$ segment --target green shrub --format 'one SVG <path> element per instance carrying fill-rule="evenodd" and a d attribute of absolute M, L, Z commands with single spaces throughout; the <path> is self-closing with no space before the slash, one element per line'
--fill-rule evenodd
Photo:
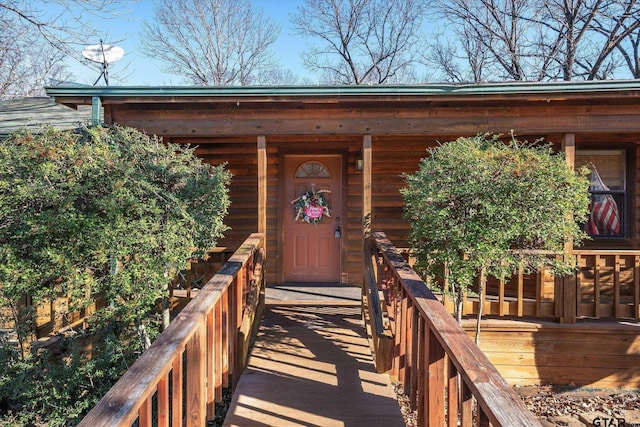
<path fill-rule="evenodd" d="M 99 294 L 106 300 L 106 307 L 96 312 L 90 321 L 94 329 L 109 338 L 106 342 L 119 342 L 121 360 L 129 363 L 136 353 L 143 351 L 159 330 L 158 302 L 167 297 L 167 281 L 186 264 L 186 258 L 202 254 L 216 243 L 226 228 L 223 223 L 229 205 L 228 187 L 230 175 L 223 166 L 214 167 L 197 159 L 192 148 L 168 144 L 127 127 L 89 127 L 66 132 L 45 128 L 40 134 L 19 131 L 0 143 L 0 303 L 3 313 L 11 315 L 20 347 L 14 357 L 3 359 L 3 382 L 0 384 L 0 401 L 22 406 L 30 419 L 74 418 L 88 407 L 93 397 L 87 397 L 100 387 L 87 388 L 92 392 L 70 392 L 74 385 L 103 374 L 109 384 L 121 370 L 117 363 L 95 360 L 96 356 L 110 358 L 111 349 L 104 347 L 105 355 L 94 352 L 94 359 L 89 362 L 82 353 L 66 353 L 62 360 L 53 361 L 39 354 L 29 354 L 27 342 L 34 316 L 19 303 L 21 296 L 30 295 L 34 305 L 59 295 L 69 296 L 71 312 L 86 306 Z M 21 378 L 18 388 L 4 382 L 5 375 Z"/>
<path fill-rule="evenodd" d="M 505 143 L 498 136 L 478 135 L 445 143 L 429 151 L 415 174 L 406 176 L 407 186 L 402 192 L 406 206 L 405 213 L 411 224 L 410 242 L 420 268 L 432 276 L 444 278 L 443 266 L 447 266 L 448 279 L 458 294 L 471 286 L 474 278 L 482 275 L 509 276 L 521 265 L 532 270 L 548 263 L 559 272 L 566 273 L 572 264 L 558 263 L 542 251 L 563 251 L 565 242 L 572 241 L 577 244 L 586 236 L 579 224 L 586 219 L 588 208 L 588 181 L 583 173 L 575 173 L 567 165 L 563 154 L 554 153 L 548 144 L 532 144 L 512 140 Z"/>

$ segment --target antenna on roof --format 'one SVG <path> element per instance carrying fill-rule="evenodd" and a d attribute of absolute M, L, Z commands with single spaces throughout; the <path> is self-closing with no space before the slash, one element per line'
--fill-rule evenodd
<path fill-rule="evenodd" d="M 98 78 L 93 85 L 97 84 L 101 77 L 103 77 L 106 84 L 108 87 L 108 66 L 109 64 L 117 61 L 122 58 L 124 54 L 124 50 L 118 46 L 105 44 L 100 39 L 100 44 L 96 45 L 90 45 L 83 49 L 82 52 L 83 57 L 91 61 L 103 64 L 102 65 L 102 71 Z"/>

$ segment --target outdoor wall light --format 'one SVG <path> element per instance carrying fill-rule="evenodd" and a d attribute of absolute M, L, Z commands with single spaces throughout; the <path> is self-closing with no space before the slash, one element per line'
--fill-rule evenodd
<path fill-rule="evenodd" d="M 363 155 L 362 151 L 359 151 L 356 161 L 356 170 L 358 171 L 362 171 L 364 167 L 364 162 Z"/>

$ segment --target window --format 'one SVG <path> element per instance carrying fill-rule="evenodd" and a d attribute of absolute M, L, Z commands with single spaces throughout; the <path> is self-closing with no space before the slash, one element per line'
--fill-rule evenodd
<path fill-rule="evenodd" d="M 587 233 L 594 238 L 602 237 L 613 238 L 626 237 L 626 204 L 628 187 L 627 182 L 627 171 L 626 150 L 576 150 L 575 167 L 586 166 L 590 171 L 590 214 L 586 226 Z"/>
<path fill-rule="evenodd" d="M 329 171 L 322 163 L 314 161 L 309 161 L 300 166 L 297 170 L 295 176 L 297 178 L 330 178 L 331 176 Z"/>

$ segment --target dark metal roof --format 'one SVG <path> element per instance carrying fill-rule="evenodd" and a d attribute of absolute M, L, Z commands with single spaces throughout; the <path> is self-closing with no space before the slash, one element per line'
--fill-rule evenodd
<path fill-rule="evenodd" d="M 410 85 L 361 85 L 339 86 L 228 86 L 222 87 L 200 86 L 107 86 L 98 87 L 78 86 L 58 86 L 46 88 L 47 94 L 54 97 L 230 97 L 293 97 L 352 96 L 393 96 L 486 95 L 535 94 L 604 92 L 623 91 L 640 91 L 640 80 L 617 80 L 611 81 L 534 82 L 493 83 L 466 85 L 438 84 Z"/>
<path fill-rule="evenodd" d="M 87 124 L 91 118 L 91 106 L 79 106 L 77 110 L 68 107 L 55 102 L 53 98 L 23 98 L 19 99 L 5 100 L 0 101 L 0 137 L 5 137 L 12 132 L 22 128 L 27 128 L 35 131 L 45 125 L 49 125 L 55 128 L 62 129 L 74 128 L 82 124 Z"/>

